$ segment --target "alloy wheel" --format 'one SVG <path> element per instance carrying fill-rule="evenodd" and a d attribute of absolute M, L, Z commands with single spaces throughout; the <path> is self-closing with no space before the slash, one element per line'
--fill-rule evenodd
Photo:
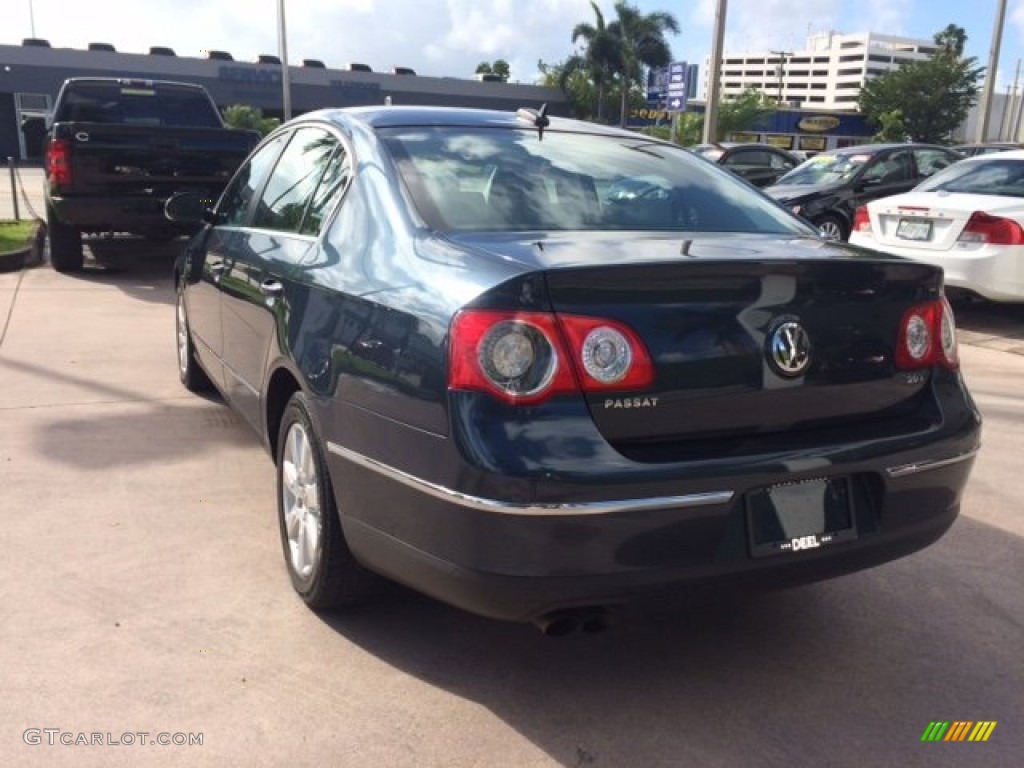
<path fill-rule="evenodd" d="M 288 430 L 283 454 L 281 494 L 290 565 L 296 575 L 304 581 L 313 578 L 320 559 L 322 524 L 319 484 L 313 450 L 307 430 L 299 423 L 293 423 Z"/>

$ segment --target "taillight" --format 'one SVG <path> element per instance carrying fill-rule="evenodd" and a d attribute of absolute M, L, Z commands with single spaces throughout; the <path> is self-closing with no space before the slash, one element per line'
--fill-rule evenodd
<path fill-rule="evenodd" d="M 984 212 L 979 211 L 972 213 L 957 242 L 1002 245 L 1017 245 L 1024 244 L 1024 230 L 1018 222 L 1012 219 L 994 216 Z"/>
<path fill-rule="evenodd" d="M 853 221 L 852 230 L 858 232 L 871 232 L 871 226 L 870 217 L 866 206 L 861 206 L 856 209 Z"/>
<path fill-rule="evenodd" d="M 654 381 L 654 368 L 648 352 L 636 334 L 628 327 L 620 323 L 595 317 L 559 314 L 558 318 L 569 340 L 580 381 L 585 391 L 633 390 L 647 388 Z"/>
<path fill-rule="evenodd" d="M 509 403 L 527 405 L 539 403 L 554 395 L 584 391 L 634 390 L 649 386 L 653 380 L 653 365 L 648 353 L 634 332 L 620 323 L 599 318 L 538 312 L 514 312 L 487 310 L 464 310 L 453 321 L 449 344 L 449 388 L 455 389 L 486 391 Z"/>
<path fill-rule="evenodd" d="M 48 144 L 46 154 L 46 171 L 52 185 L 58 188 L 63 188 L 71 185 L 70 145 L 66 139 L 55 139 Z"/>
<path fill-rule="evenodd" d="M 896 356 L 896 368 L 902 370 L 918 369 L 938 365 L 953 369 L 957 368 L 959 364 L 954 315 L 947 301 L 943 298 L 913 307 L 905 313 L 901 321 Z"/>

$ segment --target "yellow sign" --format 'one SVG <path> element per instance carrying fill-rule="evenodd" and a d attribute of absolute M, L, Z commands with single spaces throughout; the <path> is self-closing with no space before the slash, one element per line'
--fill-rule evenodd
<path fill-rule="evenodd" d="M 793 146 L 793 136 L 777 135 L 770 135 L 765 137 L 765 143 L 783 149 L 791 149 Z"/>
<path fill-rule="evenodd" d="M 840 119 L 832 116 L 809 116 L 800 120 L 797 127 L 802 131 L 813 133 L 822 133 L 827 132 L 836 128 L 840 125 Z"/>

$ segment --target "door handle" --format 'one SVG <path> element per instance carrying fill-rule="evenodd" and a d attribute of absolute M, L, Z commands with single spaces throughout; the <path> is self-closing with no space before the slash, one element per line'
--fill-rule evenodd
<path fill-rule="evenodd" d="M 273 279 L 266 279 L 260 285 L 260 292 L 267 297 L 275 298 L 281 295 L 284 291 L 284 287 L 282 283 Z"/>

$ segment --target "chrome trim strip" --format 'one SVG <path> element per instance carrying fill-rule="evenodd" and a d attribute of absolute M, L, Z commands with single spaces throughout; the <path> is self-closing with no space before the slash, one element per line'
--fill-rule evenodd
<path fill-rule="evenodd" d="M 894 467 L 890 467 L 886 470 L 889 476 L 893 478 L 899 478 L 951 465 L 974 458 L 980 449 L 976 448 L 972 450 L 956 456 L 944 459 L 930 460 L 925 460 Z"/>
<path fill-rule="evenodd" d="M 591 502 L 565 503 L 528 503 L 504 501 L 484 498 L 462 493 L 427 481 L 352 451 L 332 442 L 327 442 L 328 451 L 407 486 L 443 501 L 479 511 L 501 514 L 529 516 L 588 515 L 648 511 L 672 508 L 690 508 L 704 506 L 728 504 L 736 494 L 732 491 L 722 491 L 690 494 L 679 496 L 646 498 Z"/>

